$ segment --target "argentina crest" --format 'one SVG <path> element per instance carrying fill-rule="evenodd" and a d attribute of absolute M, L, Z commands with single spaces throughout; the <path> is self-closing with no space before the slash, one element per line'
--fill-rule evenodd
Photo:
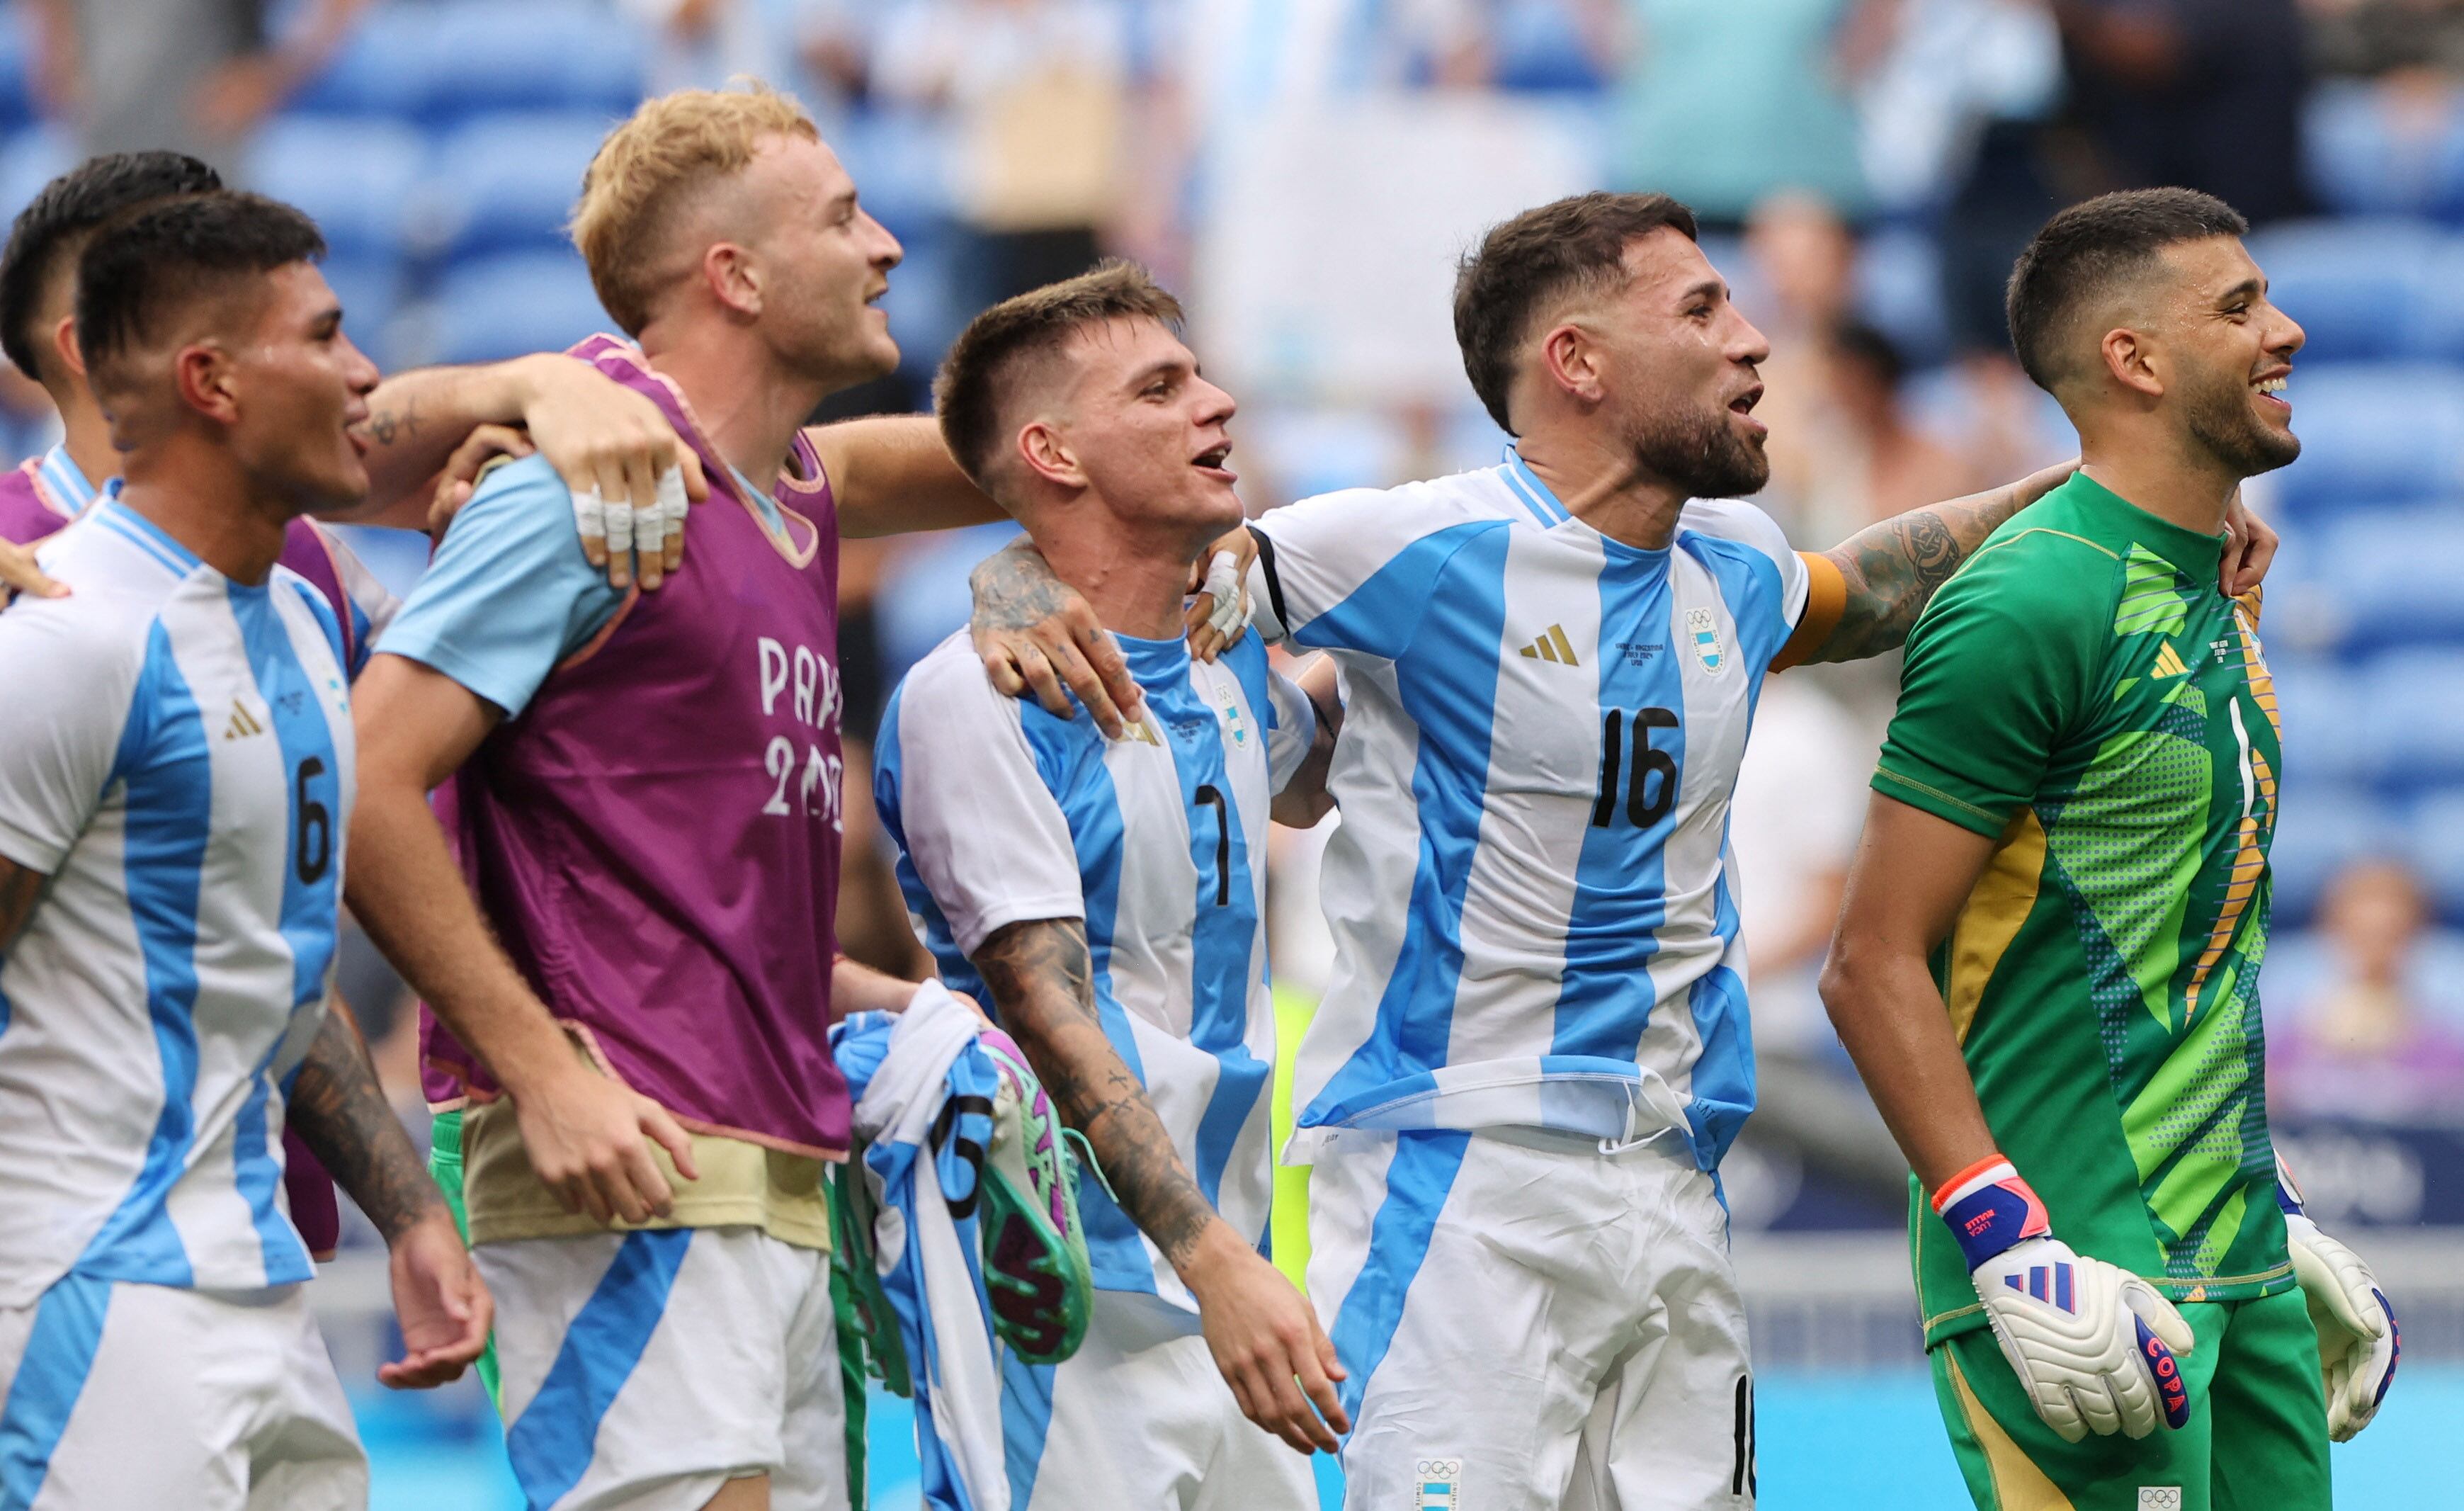
<path fill-rule="evenodd" d="M 1687 612 L 1688 638 L 1705 673 L 1717 675 L 1726 663 L 1717 623 L 1711 610 L 1698 606 Z"/>

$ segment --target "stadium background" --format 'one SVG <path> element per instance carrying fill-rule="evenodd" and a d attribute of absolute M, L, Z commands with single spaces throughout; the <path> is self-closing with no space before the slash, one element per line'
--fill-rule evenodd
<path fill-rule="evenodd" d="M 2273 1112 L 2322 1220 L 2371 1258 L 2404 1315 L 2407 1367 L 2377 1426 L 2337 1455 L 2340 1504 L 2453 1504 L 2464 1399 L 2464 4 L 2446 0 L 306 0 L 266 17 L 270 46 L 302 79 L 218 155 L 244 180 L 318 216 L 354 335 L 388 368 L 554 348 L 607 324 L 559 227 L 597 140 L 645 92 L 754 73 L 800 94 L 907 253 L 887 304 L 907 366 L 834 410 L 916 408 L 947 339 L 982 304 L 1113 250 L 1142 257 L 1190 300 L 1199 349 L 1245 404 L 1235 429 L 1249 506 L 1491 462 L 1502 440 L 1463 383 L 1445 316 L 1451 258 L 1486 222 L 1584 187 L 1669 189 L 1705 213 L 1707 248 L 1771 341 L 1772 511 L 1813 549 L 1894 510 L 2003 478 L 2067 453 L 2059 419 L 2004 354 L 1997 287 L 2019 243 L 2057 205 L 2103 188 L 2177 181 L 2224 194 L 2261 224 L 2251 246 L 2311 340 L 2292 381 L 2303 459 L 2252 490 L 2284 536 L 2266 623 L 2288 730 L 2268 1002 Z M 1920 1361 L 1903 1247 L 1904 1171 L 1822 1022 L 1810 984 L 1893 684 L 1884 667 L 1799 673 L 1773 684 L 1739 798 L 1765 1096 L 1727 1176 L 1758 1352 L 1764 1503 L 1832 1508 L 1962 1504 Z M 896 674 L 964 617 L 964 573 L 1004 532 L 847 547 L 849 734 L 861 738 Z M 381 1507 L 515 1505 L 492 1414 L 473 1389 L 387 1397 L 369 1385 L 360 1401 Z M 0 210 L 12 212 L 81 151 L 72 59 L 40 44 L 50 5 L 120 25 L 218 0 L 42 0 L 0 26 Z M 363 1231 L 316 1288 L 346 1380 L 367 1383 L 387 1338 L 382 1252 Z M 1278 982 L 1295 1012 L 1325 970 L 1310 842 L 1282 834 L 1273 925 Z M 362 944 L 347 978 L 407 1119 L 421 1123 L 399 987 Z M 848 888 L 847 945 L 892 967 L 918 964 L 879 873 Z M 913 1458 L 895 1405 L 875 1401 L 874 1504 L 914 1503 Z M 0 387 L 0 442 L 32 456 L 54 437 L 39 389 Z M 363 530 L 359 544 L 398 588 L 416 578 L 425 543 Z M 339 45 L 307 55 L 291 41 L 347 15 Z"/>

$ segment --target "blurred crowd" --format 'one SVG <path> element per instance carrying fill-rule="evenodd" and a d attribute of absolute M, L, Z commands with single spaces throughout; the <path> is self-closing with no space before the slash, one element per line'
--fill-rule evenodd
<path fill-rule="evenodd" d="M 1114 253 L 1139 257 L 1190 299 L 1200 346 L 1244 402 L 1236 460 L 1253 511 L 1307 494 L 1488 464 L 1503 442 L 1445 359 L 1442 263 L 1397 272 L 1392 247 L 1462 247 L 1483 219 L 1573 187 L 1666 189 L 1696 207 L 1710 254 L 1767 337 L 1773 481 L 1762 500 L 1802 547 L 1820 549 L 1900 509 L 1997 483 L 2067 454 L 2065 429 L 2008 356 L 2001 284 L 2016 250 L 2054 209 L 2102 189 L 2178 183 L 2220 194 L 2252 218 L 2262 263 L 2346 227 L 2300 286 L 2360 305 L 2353 279 L 2379 290 L 2391 335 L 2333 328 L 2342 367 L 2454 385 L 2453 433 L 2421 425 L 2409 443 L 2464 452 L 2464 342 L 2418 350 L 2408 285 L 2367 283 L 2390 235 L 2435 262 L 2464 213 L 2464 0 L 19 0 L 26 95 L 42 119 L 0 163 L 0 193 L 76 147 L 187 144 L 332 218 L 365 211 L 373 344 L 389 362 L 488 356 L 524 319 L 451 316 L 497 288 L 534 319 L 556 277 L 553 189 L 626 95 L 757 76 L 800 94 L 909 254 L 888 304 L 908 359 L 900 374 L 834 403 L 834 412 L 922 407 L 941 346 L 975 309 Z M 2464 725 L 2402 770 L 2354 762 L 2292 767 L 2268 1011 L 2273 1096 L 2284 1116 L 2451 1122 L 2464 1104 L 2464 876 L 2438 858 L 2464 846 Z M 1783 676 L 1767 692 L 1734 811 L 1764 1053 L 1823 1065 L 1837 1055 L 1813 988 L 1896 678 L 1888 665 Z M 847 543 L 844 582 L 851 783 L 882 700 L 902 670 L 965 619 L 965 574 L 1005 533 L 989 529 L 916 544 Z M 420 186 L 467 174 L 487 122 L 555 168 L 533 222 L 389 220 L 272 145 L 306 131 L 331 154 L 347 130 L 431 153 L 401 180 Z M 2354 687 L 2407 655 L 2464 691 L 2464 616 L 2361 640 L 2306 611 L 2270 639 L 2286 672 L 2287 749 L 2332 731 L 2294 689 Z M 498 58 L 493 102 L 465 83 L 402 84 L 407 40 L 451 33 L 444 75 L 477 66 L 490 32 L 555 11 L 624 39 L 612 80 L 549 86 Z M 2464 515 L 2464 455 L 2440 456 L 2420 489 L 2358 496 L 2319 472 L 2282 514 L 2290 602 L 2341 590 L 2316 565 L 2365 503 L 2453 525 Z M 878 852 L 851 820 L 846 946 L 890 969 L 922 968 Z M 1309 990 L 1325 967 L 1312 897 L 1318 835 L 1279 834 L 1276 962 L 1284 982 Z M 1411 330 L 1352 343 L 1343 327 L 1390 285 L 1417 300 Z M 546 109 L 565 111 L 577 147 L 544 145 Z M 527 181 L 499 173 L 487 191 L 510 205 Z"/>

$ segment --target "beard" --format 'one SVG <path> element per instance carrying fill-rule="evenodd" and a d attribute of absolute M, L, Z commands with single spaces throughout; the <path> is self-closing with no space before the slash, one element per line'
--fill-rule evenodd
<path fill-rule="evenodd" d="M 2253 411 L 2246 375 L 2234 375 L 2200 385 L 2188 397 L 2184 416 L 2190 436 L 2239 477 L 2247 478 L 2281 468 L 2299 457 L 2301 448 L 2299 437 L 2269 428 Z"/>
<path fill-rule="evenodd" d="M 1636 456 L 1641 466 L 1698 499 L 1741 497 L 1755 493 L 1768 483 L 1771 468 L 1761 437 L 1742 437 L 1726 423 L 1729 412 L 1725 407 L 1667 415 L 1641 431 L 1633 441 Z"/>

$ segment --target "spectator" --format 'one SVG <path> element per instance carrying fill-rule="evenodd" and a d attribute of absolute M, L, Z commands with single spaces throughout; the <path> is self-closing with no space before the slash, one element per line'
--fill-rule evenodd
<path fill-rule="evenodd" d="M 2375 1118 L 2391 1122 L 2451 1117 L 2464 1098 L 2464 1035 L 2435 1016 L 2427 997 L 2429 910 L 2420 879 L 2400 862 L 2373 859 L 2348 866 L 2331 882 L 2320 916 L 2325 954 L 2314 980 L 2271 1025 L 2269 1062 L 2271 1103 L 2294 1115 Z"/>
<path fill-rule="evenodd" d="M 267 0 L 23 0 L 31 11 L 35 47 L 33 77 L 46 112 L 73 123 L 85 154 L 166 148 L 200 156 L 233 181 L 249 132 L 320 70 L 339 48 L 363 0 L 305 0 L 304 16 L 280 38 L 272 35 Z"/>
<path fill-rule="evenodd" d="M 1853 215 L 1862 213 L 1869 196 L 1859 158 L 1857 123 L 1847 92 L 1847 59 L 1840 46 L 1860 0 L 1759 0 L 1748 6 L 1729 0 L 1627 0 L 1632 28 L 1618 89 L 1618 121 L 1610 151 L 1613 188 L 1674 193 L 1709 225 L 1734 227 L 1760 201 L 1782 189 L 1807 191 Z"/>
<path fill-rule="evenodd" d="M 1755 1036 L 1759 1047 L 1809 1055 L 1832 1043 L 1828 1020 L 1814 987 L 1839 908 L 1848 864 L 1866 809 L 1865 776 L 1872 768 L 1881 742 L 1803 672 L 1770 678 L 1761 695 L 1732 799 L 1730 839 L 1736 862 L 1738 914 L 1750 922 L 1746 933 Z"/>
<path fill-rule="evenodd" d="M 1851 302 L 1857 244 L 1845 224 L 1825 201 L 1809 193 L 1784 190 L 1761 200 L 1751 211 L 1745 235 L 1747 312 L 1769 340 L 1771 352 L 1760 370 L 1767 389 L 1757 412 L 1770 427 L 1771 487 L 1763 501 L 1798 545 L 1820 549 L 1843 537 L 1828 502 L 1829 479 L 1848 429 L 1833 398 L 1830 334 L 1846 318 Z"/>
<path fill-rule="evenodd" d="M 2302 0 L 2314 60 L 2321 73 L 2372 78 L 2417 73 L 2443 76 L 2449 82 L 2464 73 L 2464 4 L 2456 0 Z"/>
<path fill-rule="evenodd" d="M 1856 321 L 1837 327 L 1831 339 L 1830 371 L 1834 400 L 1853 437 L 1853 454 L 1840 457 L 1837 471 L 1855 497 L 1841 506 L 1846 527 L 1835 533 L 1838 539 L 1867 523 L 1989 485 L 1992 481 L 1969 459 L 1927 436 L 1909 424 L 1900 398 L 1906 362 L 1894 343 L 1880 330 Z"/>
<path fill-rule="evenodd" d="M 2305 84 L 2304 39 L 2297 0 L 2055 0 L 2074 89 L 2073 114 L 2093 145 L 2092 182 L 2072 186 L 2079 193 L 2178 184 L 2224 198 L 2255 224 L 2300 214 L 2306 207 L 2299 174 L 2299 111 Z"/>

